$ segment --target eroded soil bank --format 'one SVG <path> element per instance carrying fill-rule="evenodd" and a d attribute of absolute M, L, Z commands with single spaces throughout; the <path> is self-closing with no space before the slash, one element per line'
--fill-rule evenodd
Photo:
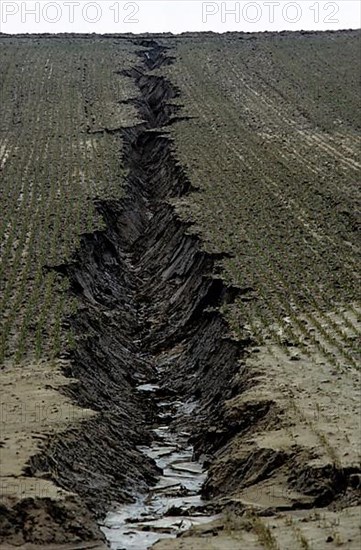
<path fill-rule="evenodd" d="M 139 88 L 140 96 L 134 101 L 144 122 L 122 131 L 124 143 L 123 162 L 128 170 L 128 182 L 124 200 L 117 202 L 101 202 L 97 206 L 106 224 L 106 230 L 83 236 L 76 258 L 71 264 L 57 268 L 68 277 L 79 304 L 77 314 L 68 320 L 77 341 L 65 374 L 80 381 L 63 390 L 81 406 L 97 411 L 97 415 L 54 441 L 39 455 L 32 459 L 27 472 L 33 476 L 48 476 L 63 488 L 77 493 L 95 515 L 103 515 L 112 502 L 131 501 L 135 493 L 143 493 L 156 482 L 160 472 L 153 459 L 140 449 L 158 437 L 155 429 L 161 424 L 169 426 L 176 420 L 175 430 L 192 437 L 198 456 L 212 450 L 213 442 L 207 433 L 212 410 L 218 410 L 219 402 L 232 393 L 228 383 L 238 368 L 238 359 L 246 343 L 236 342 L 229 338 L 226 324 L 218 311 L 219 306 L 233 300 L 239 290 L 226 288 L 216 272 L 217 257 L 202 252 L 199 239 L 189 233 L 187 224 L 181 222 L 169 200 L 190 192 L 191 186 L 174 157 L 166 126 L 174 122 L 179 108 L 169 103 L 178 93 L 167 80 L 151 71 L 170 61 L 164 49 L 154 42 L 144 41 L 145 50 L 139 53 L 143 63 L 129 72 Z M 4 533 L 34 543 L 64 542 L 95 537 L 92 530 L 73 529 L 62 523 L 58 511 L 50 521 L 56 524 L 56 535 L 46 530 L 47 514 L 43 525 L 30 532 L 22 522 L 14 525 L 9 511 Z M 184 404 L 184 412 L 173 418 L 171 410 L 176 397 L 178 403 Z M 159 419 L 159 400 L 170 403 L 167 414 Z M 148 384 L 156 384 L 156 392 L 141 391 Z"/>
<path fill-rule="evenodd" d="M 140 93 L 134 102 L 143 120 L 138 125 L 120 130 L 124 144 L 122 161 L 129 172 L 124 200 L 100 202 L 97 207 L 105 222 L 106 230 L 83 236 L 78 253 L 72 264 L 58 267 L 70 279 L 71 291 L 80 303 L 77 313 L 68 321 L 75 335 L 76 343 L 65 373 L 79 381 L 63 391 L 82 407 L 95 410 L 98 414 L 50 443 L 29 465 L 28 474 L 54 480 L 60 487 L 75 493 L 72 515 L 64 514 L 70 500 L 40 515 L 32 511 L 20 515 L 14 528 L 12 512 L 6 511 L 5 535 L 9 541 L 32 542 L 43 545 L 95 539 L 100 536 L 90 515 L 84 524 L 85 513 L 78 508 L 83 501 L 95 518 L 104 517 L 114 503 L 131 503 L 136 495 L 149 493 L 161 477 L 161 471 L 148 449 L 165 444 L 159 428 L 185 440 L 185 445 L 208 471 L 201 495 L 210 501 L 197 509 L 207 517 L 226 508 L 241 516 L 248 506 L 257 506 L 266 516 L 276 509 L 295 510 L 340 503 L 355 504 L 359 470 L 343 468 L 336 463 L 318 463 L 310 451 L 295 445 L 287 452 L 265 442 L 251 439 L 257 431 L 269 432 L 290 422 L 268 392 L 252 395 L 253 388 L 262 387 L 264 373 L 249 367 L 248 358 L 259 352 L 250 340 L 233 338 L 219 308 L 250 290 L 225 286 L 221 277 L 220 256 L 205 253 L 200 240 L 177 214 L 172 200 L 195 192 L 175 157 L 168 129 L 182 114 L 172 101 L 179 93 L 158 69 L 172 61 L 165 47 L 150 39 L 138 42 L 140 63 L 126 74 L 137 83 Z M 241 528 L 259 530 L 267 539 L 267 530 L 253 514 Z M 249 489 L 248 500 L 234 498 L 240 489 Z M 160 403 L 166 404 L 163 417 L 160 413 Z M 174 446 L 179 447 L 181 439 L 175 439 Z M 213 530 L 216 536 L 224 525 Z"/>

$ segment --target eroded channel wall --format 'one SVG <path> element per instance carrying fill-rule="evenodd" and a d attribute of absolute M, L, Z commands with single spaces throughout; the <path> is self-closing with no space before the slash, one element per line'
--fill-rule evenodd
<path fill-rule="evenodd" d="M 249 341 L 239 342 L 230 338 L 227 325 L 219 311 L 220 306 L 233 301 L 239 290 L 226 286 L 218 273 L 217 263 L 221 256 L 206 253 L 199 238 L 190 232 L 190 226 L 179 218 L 170 200 L 195 191 L 175 159 L 167 126 L 177 123 L 180 107 L 171 102 L 179 93 L 156 69 L 172 61 L 166 49 L 152 40 L 139 42 L 140 64 L 125 74 L 135 81 L 140 93 L 134 101 L 142 121 L 135 126 L 119 130 L 124 144 L 121 161 L 128 172 L 125 196 L 121 201 L 99 201 L 96 205 L 105 222 L 105 230 L 83 235 L 77 255 L 71 263 L 58 269 L 70 279 L 72 295 L 76 296 L 79 306 L 76 314 L 67 320 L 76 336 L 76 344 L 66 374 L 79 380 L 67 392 L 80 405 L 97 411 L 98 415 L 54 441 L 29 465 L 29 473 L 36 475 L 50 471 L 57 484 L 78 494 L 95 514 L 104 514 L 112 501 L 130 501 L 136 492 L 144 491 L 155 482 L 158 472 L 154 463 L 137 450 L 137 445 L 149 444 L 153 436 L 151 430 L 156 420 L 155 403 L 135 389 L 141 383 L 157 382 L 165 396 L 174 395 L 185 402 L 197 402 L 196 409 L 176 422 L 179 428 L 187 426 L 196 452 L 208 458 L 232 436 L 232 426 L 222 426 L 221 403 L 240 389 L 230 383 L 239 366 L 239 360 Z M 157 375 L 155 365 L 161 368 L 162 376 Z"/>

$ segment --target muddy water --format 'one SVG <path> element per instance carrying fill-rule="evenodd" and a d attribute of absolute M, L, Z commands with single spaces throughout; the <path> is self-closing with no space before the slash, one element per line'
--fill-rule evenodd
<path fill-rule="evenodd" d="M 153 429 L 154 435 L 154 440 L 150 446 L 138 447 L 145 455 L 153 459 L 161 471 L 158 481 L 147 495 L 139 495 L 136 502 L 121 507 L 117 510 L 108 514 L 102 526 L 102 530 L 112 550 L 144 550 L 150 548 L 154 543 L 163 538 L 173 538 L 192 526 L 208 522 L 216 517 L 205 514 L 202 510 L 201 488 L 206 476 L 202 463 L 194 460 L 193 447 L 188 443 L 189 433 L 183 431 L 173 432 L 170 427 L 169 420 L 188 413 L 195 407 L 195 403 L 182 403 L 176 400 L 168 401 L 157 400 L 159 425 Z M 138 391 L 155 395 L 160 388 L 157 384 L 145 384 L 138 387 Z"/>
<path fill-rule="evenodd" d="M 179 108 L 166 103 L 177 96 L 177 90 L 162 76 L 151 74 L 152 70 L 171 60 L 163 47 L 151 41 L 146 43 L 148 50 L 145 56 L 140 52 L 141 64 L 124 74 L 134 80 L 139 89 L 138 111 L 145 125 L 138 125 L 123 135 L 125 146 L 124 163 L 129 171 L 128 182 L 129 201 L 125 206 L 122 227 L 126 229 L 121 239 L 126 251 L 122 259 L 126 267 L 131 304 L 136 313 L 136 324 L 127 336 L 135 345 L 137 358 L 144 364 L 149 364 L 151 375 L 156 377 L 136 387 L 146 410 L 149 402 L 152 413 L 149 429 L 153 436 L 151 445 L 137 448 L 144 456 L 144 464 L 152 458 L 159 470 L 159 477 L 156 484 L 145 494 L 135 495 L 135 502 L 108 513 L 101 527 L 111 548 L 115 550 L 141 550 L 150 548 L 157 541 L 163 538 L 175 537 L 192 526 L 210 521 L 214 516 L 208 515 L 201 497 L 201 489 L 206 477 L 202 462 L 195 461 L 193 448 L 189 442 L 191 434 L 178 426 L 189 426 L 188 419 L 199 404 L 175 397 L 175 391 L 180 395 L 197 395 L 192 386 L 188 392 L 172 390 L 171 374 L 175 369 L 182 373 L 185 368 L 178 363 L 180 354 L 174 352 L 174 343 L 182 340 L 185 332 L 193 323 L 193 313 L 197 312 L 201 334 L 208 347 L 208 332 L 204 327 L 211 324 L 211 317 L 201 316 L 204 308 L 221 298 L 221 289 L 214 291 L 211 278 L 205 278 L 214 263 L 196 251 L 195 239 L 186 235 L 186 226 L 180 228 L 176 215 L 168 203 L 168 199 L 180 196 L 190 190 L 190 184 L 172 156 L 169 137 L 152 131 L 173 123 L 171 113 L 176 114 Z M 186 364 L 207 363 L 211 360 L 206 352 L 204 358 L 196 343 L 194 347 L 195 359 L 187 357 Z M 160 360 L 159 349 L 163 354 Z"/>

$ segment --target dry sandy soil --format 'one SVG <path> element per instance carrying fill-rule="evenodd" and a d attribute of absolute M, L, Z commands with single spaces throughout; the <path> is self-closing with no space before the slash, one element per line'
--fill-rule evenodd
<path fill-rule="evenodd" d="M 3 105 L 0 133 L 1 193 L 4 215 L 2 228 L 1 453 L 0 547 L 6 549 L 101 549 L 107 546 L 98 524 L 110 510 L 150 491 L 161 474 L 154 460 L 141 452 L 140 446 L 155 444 L 154 428 L 160 424 L 159 404 L 168 399 L 167 426 L 175 433 L 186 430 L 196 456 L 208 471 L 202 488 L 203 514 L 217 518 L 154 545 L 158 550 L 360 548 L 361 490 L 360 307 L 359 303 L 360 125 L 358 85 L 361 72 L 358 31 L 333 33 L 191 34 L 179 37 L 79 36 L 0 37 Z M 149 383 L 158 385 L 154 396 L 146 396 L 136 388 Z M 193 406 L 182 414 L 174 413 L 174 401 Z"/>

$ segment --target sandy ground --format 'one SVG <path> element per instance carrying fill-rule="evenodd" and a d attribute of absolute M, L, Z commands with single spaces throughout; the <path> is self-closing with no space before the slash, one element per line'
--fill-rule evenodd
<path fill-rule="evenodd" d="M 33 548 L 29 545 L 21 546 L 25 539 L 29 538 L 40 543 L 42 548 L 48 548 L 41 542 L 47 539 L 63 541 L 69 539 L 75 542 L 84 538 L 77 526 L 83 523 L 86 538 L 97 537 L 97 528 L 93 524 L 94 520 L 75 495 L 58 487 L 51 479 L 53 472 L 44 472 L 33 477 L 26 471 L 30 458 L 39 453 L 46 442 L 96 413 L 74 405 L 59 392 L 60 388 L 72 383 L 72 379 L 66 378 L 60 373 L 60 363 L 43 363 L 6 368 L 2 372 L 1 411 L 0 428 L 1 440 L 0 457 L 1 461 L 0 494 L 1 520 L 0 528 L 2 536 L 6 536 L 9 543 L 21 548 Z M 1 548 L 11 548 L 3 542 Z"/>
<path fill-rule="evenodd" d="M 246 482 L 241 489 L 230 484 L 231 501 L 226 504 L 227 510 L 237 507 L 238 513 L 227 512 L 220 521 L 198 528 L 174 541 L 162 541 L 153 546 L 158 550 L 254 549 L 267 548 L 286 550 L 337 548 L 358 549 L 360 544 L 361 506 L 355 506 L 359 500 L 361 481 L 359 470 L 361 446 L 360 372 L 351 368 L 331 370 L 317 354 L 317 350 L 309 348 L 312 361 L 299 349 L 292 347 L 292 357 L 282 353 L 278 346 L 259 347 L 250 355 L 246 365 L 256 373 L 257 385 L 226 403 L 230 423 L 239 414 L 250 414 L 255 404 L 272 402 L 277 409 L 277 426 L 264 424 L 247 436 L 237 436 L 212 464 L 209 475 L 214 488 L 227 485 L 235 464 L 246 464 L 245 476 Z M 307 495 L 307 475 L 311 478 L 319 473 L 320 484 L 318 496 L 324 490 L 322 483 L 334 466 L 341 471 L 356 472 L 349 477 L 349 490 L 340 487 L 333 506 L 322 508 L 314 507 L 316 493 L 311 489 Z M 260 471 L 277 456 L 294 456 L 295 462 L 281 461 L 270 473 L 258 479 Z M 304 484 L 290 486 L 291 476 L 303 478 Z"/>
<path fill-rule="evenodd" d="M 77 407 L 57 391 L 61 387 L 75 382 L 63 376 L 60 370 L 60 366 L 48 363 L 40 363 L 36 365 L 28 365 L 6 368 L 2 373 L 1 412 L 1 474 L 2 498 L 5 499 L 16 495 L 19 498 L 38 496 L 45 498 L 63 498 L 67 493 L 57 487 L 44 475 L 44 479 L 27 477 L 23 475 L 25 468 L 30 457 L 38 453 L 45 441 L 54 434 L 65 430 L 71 425 L 89 417 L 95 412 Z"/>
<path fill-rule="evenodd" d="M 161 550 L 255 550 L 262 548 L 270 549 L 295 550 L 334 548 L 344 548 L 355 550 L 359 548 L 361 507 L 346 508 L 341 512 L 333 513 L 323 509 L 316 509 L 309 511 L 292 512 L 285 514 L 280 513 L 271 517 L 253 516 L 246 513 L 241 517 L 230 516 L 227 521 L 208 525 L 188 533 L 176 541 L 163 541 L 154 545 L 154 549 Z"/>

